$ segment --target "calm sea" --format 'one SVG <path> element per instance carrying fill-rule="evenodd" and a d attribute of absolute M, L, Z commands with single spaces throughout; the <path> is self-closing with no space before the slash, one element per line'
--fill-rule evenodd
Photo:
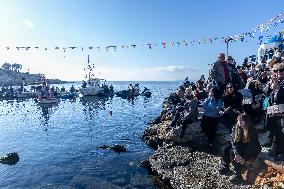
<path fill-rule="evenodd" d="M 12 152 L 17 152 L 20 157 L 19 163 L 11 166 L 0 163 L 0 188 L 118 188 L 156 188 L 147 171 L 139 166 L 140 162 L 153 153 L 143 142 L 140 138 L 148 121 L 160 114 L 162 103 L 169 93 L 174 91 L 182 82 L 139 82 L 141 89 L 146 86 L 153 93 L 151 98 L 138 97 L 131 101 L 117 97 L 105 99 L 95 98 L 78 98 L 74 101 L 62 100 L 57 105 L 50 107 L 39 106 L 33 99 L 23 101 L 11 100 L 0 100 L 0 156 Z M 118 154 L 110 150 L 100 149 L 96 146 L 122 144 L 127 148 L 127 152 Z M 115 92 L 127 88 L 128 84 L 137 82 L 107 82 L 113 85 Z M 80 88 L 81 82 L 73 84 L 75 88 Z M 63 84 L 67 90 L 72 84 Z M 61 87 L 62 85 L 54 85 Z"/>

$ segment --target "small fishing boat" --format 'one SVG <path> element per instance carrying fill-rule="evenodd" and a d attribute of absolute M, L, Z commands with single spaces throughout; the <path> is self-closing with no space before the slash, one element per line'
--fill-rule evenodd
<path fill-rule="evenodd" d="M 38 103 L 43 104 L 54 104 L 59 102 L 59 99 L 54 97 L 52 91 L 51 93 L 50 88 L 47 80 L 44 76 L 43 78 L 42 89 L 39 96 L 37 98 Z"/>
<path fill-rule="evenodd" d="M 80 88 L 80 93 L 84 96 L 91 96 L 104 95 L 105 91 L 105 85 L 101 85 L 101 81 L 103 81 L 105 83 L 106 80 L 104 79 L 94 78 L 94 64 L 92 67 L 90 64 L 89 56 L 88 54 L 88 59 L 87 68 L 85 68 L 85 71 L 87 71 L 87 76 L 86 74 L 87 81 L 85 81 L 83 80 L 82 88 Z"/>
<path fill-rule="evenodd" d="M 25 91 L 24 87 L 25 85 L 24 80 L 23 78 L 23 82 L 22 85 L 19 92 L 18 90 L 15 95 L 16 98 L 33 98 L 35 95 L 35 93 L 31 91 Z"/>

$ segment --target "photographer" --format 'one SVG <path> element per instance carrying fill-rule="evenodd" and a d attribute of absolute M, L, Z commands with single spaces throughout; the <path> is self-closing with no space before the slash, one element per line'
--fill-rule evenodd
<path fill-rule="evenodd" d="M 267 107 L 267 125 L 271 133 L 274 137 L 271 151 L 270 155 L 274 155 L 275 156 L 275 160 L 284 161 L 284 63 L 280 63 L 282 64 L 276 64 L 273 68 L 273 75 L 271 79 L 270 84 L 272 91 L 269 98 L 269 105 L 271 105 Z"/>

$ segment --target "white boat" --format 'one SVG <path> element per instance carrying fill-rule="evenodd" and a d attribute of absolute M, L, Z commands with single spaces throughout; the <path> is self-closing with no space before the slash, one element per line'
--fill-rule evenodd
<path fill-rule="evenodd" d="M 95 78 L 91 78 L 91 80 L 90 78 L 86 87 L 84 87 L 80 88 L 80 91 L 83 96 L 94 96 L 104 94 L 104 89 L 105 88 L 101 87 L 100 83 L 101 79 Z"/>
<path fill-rule="evenodd" d="M 89 55 L 88 56 L 88 62 L 87 66 L 88 76 L 88 81 L 82 81 L 84 82 L 82 88 L 79 89 L 81 94 L 84 96 L 95 96 L 104 94 L 104 89 L 102 85 L 101 86 L 101 81 L 105 81 L 104 79 L 94 78 L 91 77 L 95 74 L 93 74 L 94 65 L 93 68 L 90 66 Z"/>

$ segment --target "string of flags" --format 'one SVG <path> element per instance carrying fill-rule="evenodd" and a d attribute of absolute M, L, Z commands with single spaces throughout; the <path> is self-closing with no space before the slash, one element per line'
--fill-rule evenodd
<path fill-rule="evenodd" d="M 230 35 L 222 37 L 203 37 L 203 38 L 190 41 L 184 40 L 180 41 L 176 41 L 155 43 L 149 43 L 139 46 L 143 48 L 147 47 L 147 48 L 151 50 L 155 47 L 161 46 L 162 48 L 173 47 L 177 46 L 178 47 L 183 46 L 188 47 L 189 45 L 202 44 L 211 44 L 216 41 L 220 40 L 225 43 L 236 42 L 240 41 L 243 42 L 248 42 L 244 40 L 249 37 L 249 38 L 254 39 L 258 39 L 258 44 L 262 44 L 264 39 L 267 38 L 269 39 L 271 36 L 267 34 L 269 30 L 274 29 L 280 25 L 284 23 L 284 13 L 281 13 L 276 16 L 257 26 L 246 32 L 241 33 L 233 35 Z M 46 51 L 51 49 L 58 50 L 63 50 L 64 54 L 68 50 L 73 50 L 77 49 L 82 51 L 86 50 L 97 50 L 99 51 L 104 50 L 108 51 L 112 50 L 116 52 L 119 48 L 123 49 L 136 48 L 140 45 L 132 44 L 125 44 L 120 46 L 116 45 L 109 45 L 105 47 L 97 46 L 90 46 L 86 47 L 78 46 L 60 47 L 58 46 L 51 48 L 35 46 L 36 47 L 24 46 L 20 46 L 14 47 L 18 50 L 25 50 L 27 51 L 31 49 L 35 49 L 37 50 L 42 49 Z M 4 48 L 8 51 L 14 48 L 12 47 L 8 46 Z"/>

